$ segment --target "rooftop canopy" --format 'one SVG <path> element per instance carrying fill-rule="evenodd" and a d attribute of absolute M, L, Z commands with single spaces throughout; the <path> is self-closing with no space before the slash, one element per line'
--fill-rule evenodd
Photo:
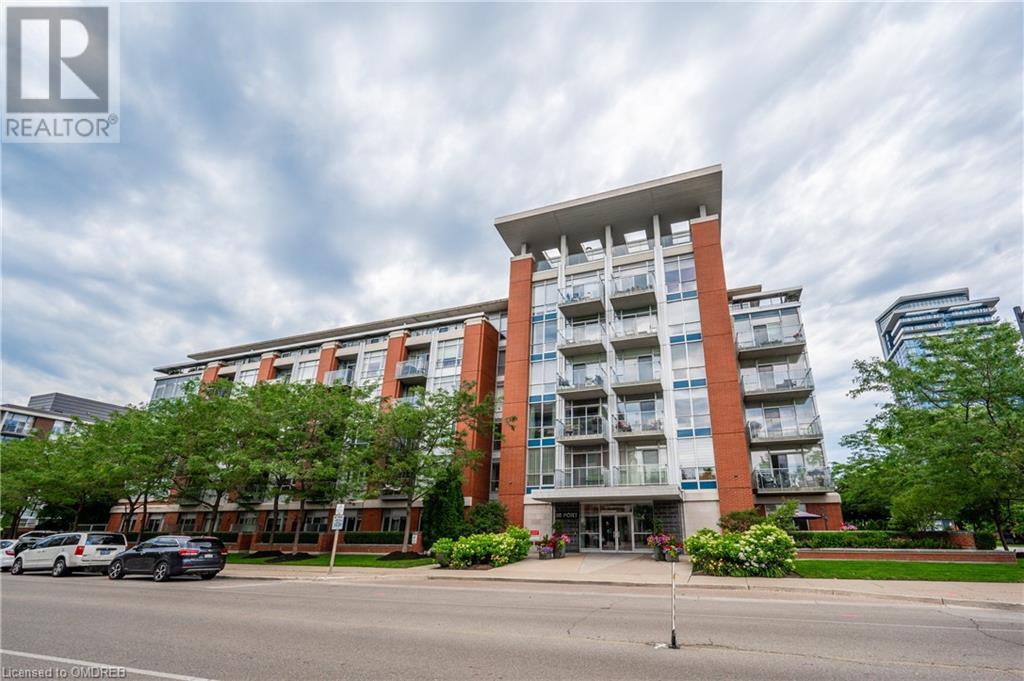
<path fill-rule="evenodd" d="M 705 206 L 707 215 L 720 214 L 722 197 L 722 170 L 720 164 L 705 168 L 654 180 L 497 218 L 495 226 L 511 252 L 518 255 L 522 250 L 540 255 L 548 249 L 560 249 L 560 238 L 563 233 L 567 237 L 569 253 L 582 252 L 584 243 L 597 239 L 604 241 L 604 226 L 611 226 L 613 244 L 603 244 L 606 248 L 626 242 L 626 235 L 642 230 L 651 238 L 651 216 L 660 215 L 662 234 L 667 234 L 669 224 L 700 217 L 700 206 Z"/>

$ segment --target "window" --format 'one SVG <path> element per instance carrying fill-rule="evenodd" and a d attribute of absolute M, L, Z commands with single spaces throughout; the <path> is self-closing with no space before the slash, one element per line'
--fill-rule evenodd
<path fill-rule="evenodd" d="M 238 514 L 237 523 L 235 529 L 240 532 L 252 532 L 257 529 L 258 519 L 258 513 L 254 512 L 243 512 Z"/>
<path fill-rule="evenodd" d="M 489 490 L 492 495 L 497 494 L 499 490 L 500 472 L 500 459 L 492 459 L 490 467 L 490 481 L 489 479 L 490 486 Z"/>
<path fill-rule="evenodd" d="M 463 341 L 461 338 L 442 341 L 438 342 L 437 347 L 437 357 L 435 361 L 435 365 L 437 372 L 446 375 L 457 373 L 461 365 L 463 346 Z"/>
<path fill-rule="evenodd" d="M 50 439 L 54 439 L 64 433 L 71 433 L 74 429 L 74 423 L 66 421 L 55 420 L 49 435 Z"/>
<path fill-rule="evenodd" d="M 196 530 L 197 513 L 181 513 L 179 516 L 179 531 L 183 533 L 190 533 Z"/>
<path fill-rule="evenodd" d="M 669 335 L 674 336 L 700 332 L 700 320 L 699 303 L 695 298 L 667 303 L 666 307 Z"/>
<path fill-rule="evenodd" d="M 555 351 L 556 347 L 558 331 L 558 323 L 556 318 L 533 322 L 532 327 L 532 340 L 531 353 L 535 355 Z"/>
<path fill-rule="evenodd" d="M 241 370 L 237 373 L 235 381 L 238 384 L 251 386 L 256 384 L 258 373 L 258 369 L 248 369 L 246 370 Z"/>
<path fill-rule="evenodd" d="M 702 341 L 694 341 L 694 342 L 675 344 L 671 346 L 672 357 L 673 379 L 679 381 L 706 380 L 704 361 L 703 345 Z"/>
<path fill-rule="evenodd" d="M 181 375 L 163 379 L 158 379 L 155 384 L 151 400 L 154 401 L 162 399 L 172 399 L 184 396 L 186 387 L 189 383 L 198 382 L 201 374 L 197 374 Z"/>
<path fill-rule="evenodd" d="M 78 544 L 82 536 L 78 534 L 70 534 L 65 536 L 62 545 L 65 546 L 74 546 Z"/>
<path fill-rule="evenodd" d="M 27 433 L 30 427 L 31 417 L 23 414 L 17 414 L 9 413 L 5 418 L 2 427 L 3 434 L 12 434 L 19 435 Z"/>
<path fill-rule="evenodd" d="M 158 532 L 162 531 L 164 518 L 164 514 L 160 513 L 153 513 L 148 516 L 146 524 L 145 531 L 150 532 Z"/>
<path fill-rule="evenodd" d="M 545 282 L 538 282 L 533 285 L 533 313 L 535 314 L 553 311 L 557 308 L 558 294 L 557 279 Z"/>
<path fill-rule="evenodd" d="M 269 531 L 279 532 L 285 529 L 286 512 L 279 510 L 275 518 L 273 512 L 268 512 L 266 517 L 265 526 L 265 532 L 271 532 Z"/>
<path fill-rule="evenodd" d="M 406 528 L 407 518 L 405 509 L 383 509 L 382 531 L 387 532 L 404 532 Z"/>
<path fill-rule="evenodd" d="M 706 388 L 695 388 L 687 390 L 675 390 L 676 423 L 678 429 L 698 429 L 711 428 L 709 403 Z"/>
<path fill-rule="evenodd" d="M 319 363 L 318 360 L 300 362 L 297 366 L 293 376 L 293 382 L 311 382 L 315 380 Z"/>
<path fill-rule="evenodd" d="M 361 511 L 358 509 L 346 509 L 344 516 L 344 525 L 341 531 L 359 531 L 361 524 Z"/>
<path fill-rule="evenodd" d="M 535 403 L 529 405 L 528 422 L 528 433 L 527 437 L 531 439 L 550 438 L 554 438 L 554 422 L 555 402 L 548 402 L 546 403 Z"/>
<path fill-rule="evenodd" d="M 383 377 L 385 362 L 386 350 L 377 350 L 366 352 L 363 357 L 362 368 L 360 377 L 362 382 L 367 383 L 379 381 Z"/>
<path fill-rule="evenodd" d="M 527 450 L 527 470 L 526 481 L 527 487 L 550 487 L 554 485 L 555 454 L 555 447 L 545 447 L 541 448 L 531 448 Z"/>
<path fill-rule="evenodd" d="M 86 541 L 86 545 L 95 546 L 123 546 L 127 543 L 124 536 L 120 534 L 88 534 Z"/>
<path fill-rule="evenodd" d="M 506 349 L 499 349 L 497 354 L 496 377 L 499 381 L 503 378 L 505 372 L 506 356 Z"/>
<path fill-rule="evenodd" d="M 277 368 L 273 381 L 279 383 L 290 383 L 292 379 L 292 371 L 291 367 L 286 367 L 282 368 Z"/>
<path fill-rule="evenodd" d="M 530 363 L 530 395 L 538 395 L 551 394 L 555 392 L 556 378 L 556 360 L 553 359 Z"/>
<path fill-rule="evenodd" d="M 666 293 L 671 294 L 675 293 L 684 294 L 696 291 L 696 279 L 694 263 L 694 259 L 692 255 L 670 257 L 664 260 L 666 284 Z"/>
<path fill-rule="evenodd" d="M 327 531 L 328 525 L 328 511 L 313 511 L 307 512 L 303 525 L 303 532 L 322 532 Z"/>

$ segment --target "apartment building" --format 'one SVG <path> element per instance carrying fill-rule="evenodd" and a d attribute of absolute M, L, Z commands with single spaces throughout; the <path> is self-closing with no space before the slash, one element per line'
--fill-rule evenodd
<path fill-rule="evenodd" d="M 477 448 L 490 453 L 482 466 L 467 472 L 463 491 L 467 506 L 498 498 L 508 509 L 510 520 L 543 535 L 558 521 L 573 538 L 570 550 L 627 552 L 646 550 L 645 539 L 657 522 L 679 537 L 716 524 L 721 514 L 798 498 L 819 528 L 838 528 L 842 521 L 840 502 L 830 483 L 803 336 L 799 314 L 800 288 L 775 291 L 727 288 L 721 243 L 722 170 L 716 166 L 498 218 L 494 225 L 511 253 L 507 299 L 192 354 L 189 361 L 159 368 L 153 399 L 175 396 L 189 380 L 305 380 L 374 386 L 382 396 L 402 399 L 413 386 L 442 390 L 472 380 L 481 394 L 496 393 L 501 416 L 515 418 L 516 427 L 499 443 L 475 442 Z M 280 519 L 269 518 L 269 503 L 253 509 L 227 508 L 218 529 L 325 528 L 332 509 L 315 507 L 299 519 L 296 504 L 286 504 Z M 402 499 L 368 499 L 346 507 L 347 529 L 390 530 L 418 524 L 419 509 L 405 519 Z M 154 506 L 161 523 L 197 522 L 197 512 L 173 503 Z"/>
<path fill-rule="evenodd" d="M 954 329 L 966 326 L 992 324 L 997 322 L 996 307 L 1000 298 L 994 297 L 971 300 L 968 287 L 950 290 L 930 292 L 901 296 L 875 319 L 876 329 L 882 349 L 884 359 L 905 366 L 909 365 L 910 358 L 920 353 L 921 338 L 929 336 L 946 335 Z"/>
<path fill-rule="evenodd" d="M 56 392 L 31 396 L 26 406 L 7 404 L 0 405 L 0 440 L 5 441 L 24 438 L 32 434 L 48 437 L 54 437 L 73 428 L 75 419 L 88 423 L 106 419 L 113 413 L 123 411 L 127 407 Z"/>

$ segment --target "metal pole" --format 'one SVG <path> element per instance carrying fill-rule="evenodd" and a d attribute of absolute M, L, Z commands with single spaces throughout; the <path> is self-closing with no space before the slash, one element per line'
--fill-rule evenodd
<path fill-rule="evenodd" d="M 339 535 L 339 530 L 334 530 L 334 535 L 329 568 L 328 575 L 332 574 L 334 568 L 335 562 L 336 552 L 338 543 Z"/>
<path fill-rule="evenodd" d="M 674 649 L 678 649 L 676 634 L 676 562 L 671 562 L 671 597 L 672 601 L 671 606 L 671 635 L 670 648 Z"/>

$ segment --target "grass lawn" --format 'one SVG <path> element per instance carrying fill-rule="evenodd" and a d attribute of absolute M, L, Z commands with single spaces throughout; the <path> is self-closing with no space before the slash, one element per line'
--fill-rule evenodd
<path fill-rule="evenodd" d="M 434 564 L 434 560 L 430 558 L 382 561 L 379 555 L 367 554 L 337 554 L 335 561 L 335 567 L 406 568 Z M 269 557 L 259 558 L 249 558 L 244 554 L 232 553 L 227 556 L 227 564 L 245 564 L 256 565 L 260 564 L 289 566 L 293 565 L 304 566 L 329 566 L 330 554 L 323 554 L 302 560 L 269 563 Z"/>
<path fill-rule="evenodd" d="M 800 577 L 811 578 L 955 581 L 970 582 L 1024 582 L 1024 560 L 1018 560 L 1016 565 L 1008 564 L 914 562 L 871 560 L 829 560 L 797 559 L 796 572 Z"/>

